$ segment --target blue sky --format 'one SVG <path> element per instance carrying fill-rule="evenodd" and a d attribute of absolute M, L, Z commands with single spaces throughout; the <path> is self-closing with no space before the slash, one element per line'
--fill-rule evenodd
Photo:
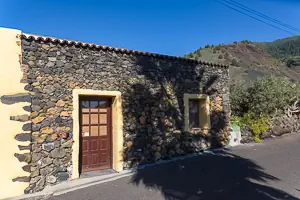
<path fill-rule="evenodd" d="M 207 44 L 231 43 L 245 39 L 253 41 L 270 41 L 289 36 L 289 34 L 266 25 L 232 10 L 212 0 L 100 0 L 96 1 L 88 0 L 21 0 L 0 0 L 0 26 L 19 29 L 26 33 L 30 33 L 67 39 L 138 50 L 181 56 Z M 235 0 L 240 3 L 274 18 L 300 29 L 300 0 Z"/>

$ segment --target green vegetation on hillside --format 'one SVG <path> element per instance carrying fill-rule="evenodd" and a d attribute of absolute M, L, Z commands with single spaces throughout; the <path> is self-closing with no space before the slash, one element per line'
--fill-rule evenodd
<path fill-rule="evenodd" d="M 295 37 L 291 37 L 277 40 L 273 42 L 257 43 L 257 44 L 263 48 L 271 55 L 276 58 L 280 59 L 288 57 L 299 56 L 300 56 L 300 36 L 293 36 Z"/>
<path fill-rule="evenodd" d="M 266 75 L 271 75 L 281 77 L 286 77 L 294 81 L 300 81 L 300 36 L 299 36 L 273 41 L 275 42 L 264 42 L 262 43 L 252 42 L 248 40 L 243 40 L 239 42 L 233 42 L 233 44 L 229 44 L 211 45 L 207 44 L 204 48 L 200 48 L 195 51 L 184 56 L 185 58 L 195 59 L 212 62 L 230 65 L 230 69 L 231 83 L 250 83 L 250 82 Z"/>

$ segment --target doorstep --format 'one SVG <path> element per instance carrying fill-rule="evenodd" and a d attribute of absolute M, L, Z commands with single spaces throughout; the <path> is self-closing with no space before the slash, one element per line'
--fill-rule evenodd
<path fill-rule="evenodd" d="M 86 172 L 81 173 L 80 177 L 78 178 L 82 179 L 85 178 L 89 178 L 101 176 L 112 174 L 114 174 L 118 173 L 118 172 L 112 169 L 104 169 L 106 170 L 101 170 Z"/>

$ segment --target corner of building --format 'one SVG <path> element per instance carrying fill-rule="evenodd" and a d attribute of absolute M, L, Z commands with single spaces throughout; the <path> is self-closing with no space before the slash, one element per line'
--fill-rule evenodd
<path fill-rule="evenodd" d="M 30 152 L 29 153 L 30 141 L 21 140 L 17 141 L 15 137 L 19 134 L 24 132 L 22 129 L 29 119 L 29 113 L 22 108 L 29 105 L 28 97 L 29 97 L 28 93 L 24 88 L 25 84 L 20 82 L 23 76 L 21 68 L 22 61 L 21 38 L 22 31 L 0 27 L 0 88 L 0 121 L 1 125 L 0 156 L 1 163 L 0 168 L 0 194 L 0 198 L 7 198 L 24 194 L 24 190 L 29 184 L 29 168 L 26 162 L 29 158 Z"/>

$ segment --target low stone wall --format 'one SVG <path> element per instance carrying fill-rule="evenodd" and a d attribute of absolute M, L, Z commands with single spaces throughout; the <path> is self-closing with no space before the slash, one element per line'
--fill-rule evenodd
<path fill-rule="evenodd" d="M 300 117 L 299 115 L 295 115 L 289 116 L 285 114 L 283 115 L 274 117 L 271 121 L 271 127 L 269 131 L 263 135 L 262 134 L 261 139 L 266 139 L 274 137 L 277 137 L 282 135 L 300 131 Z M 254 142 L 251 131 L 246 129 L 241 130 L 242 138 L 242 143 L 250 143 Z"/>
<path fill-rule="evenodd" d="M 284 115 L 283 116 L 279 116 L 275 117 L 272 121 L 272 125 L 271 134 L 276 136 L 280 136 L 284 134 L 300 131 L 300 115 L 294 115 L 290 116 Z"/>
<path fill-rule="evenodd" d="M 31 124 L 24 128 L 31 131 L 30 135 L 32 147 L 30 184 L 25 193 L 40 191 L 47 185 L 52 185 L 68 179 L 72 173 L 72 115 L 73 107 L 72 92 L 74 88 L 113 91 L 121 91 L 122 101 L 124 149 L 124 168 L 129 168 L 137 165 L 154 162 L 159 159 L 166 159 L 170 157 L 200 151 L 211 146 L 222 146 L 228 142 L 229 110 L 228 68 L 204 64 L 192 61 L 151 56 L 98 49 L 94 47 L 85 47 L 81 45 L 62 43 L 52 39 L 44 40 L 24 37 L 22 41 L 23 65 L 24 76 L 22 81 L 28 83 L 25 89 L 31 93 L 32 102 L 31 109 Z M 183 97 L 184 93 L 203 94 L 210 96 L 210 109 L 211 127 L 208 132 L 184 132 L 184 112 Z"/>

